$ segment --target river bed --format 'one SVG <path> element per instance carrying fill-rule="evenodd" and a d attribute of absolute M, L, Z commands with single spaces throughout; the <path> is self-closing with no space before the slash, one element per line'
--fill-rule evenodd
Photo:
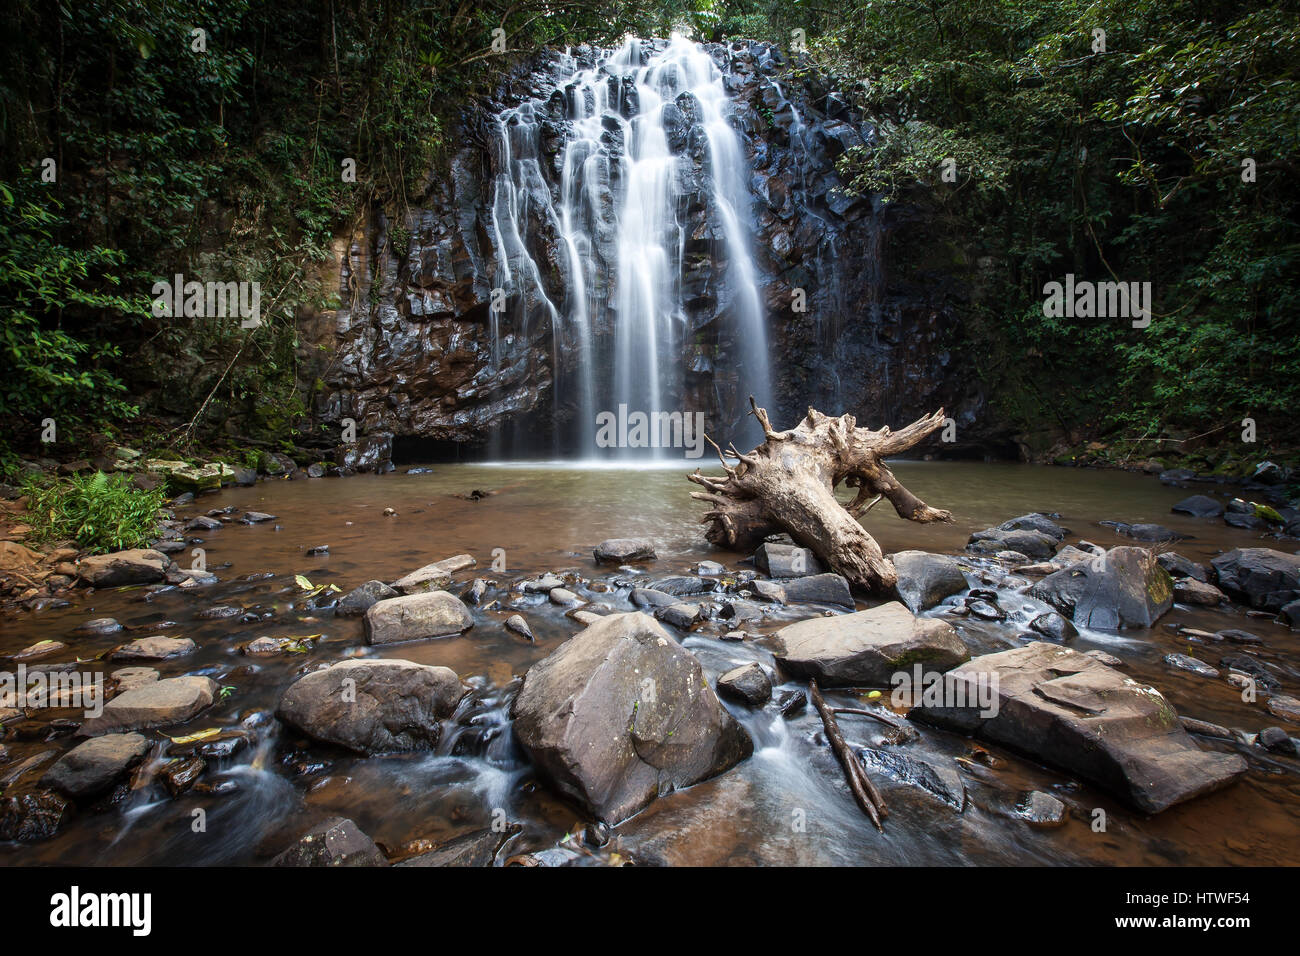
<path fill-rule="evenodd" d="M 1290 864 L 1300 850 L 1300 776 L 1293 761 L 1241 746 L 1251 769 L 1237 784 L 1148 818 L 1070 776 L 990 746 L 988 760 L 965 737 L 926 727 L 909 748 L 926 759 L 960 768 L 968 797 L 960 812 L 905 784 L 880 780 L 892 813 L 880 834 L 853 802 L 811 707 L 787 720 L 771 705 L 758 711 L 726 703 L 755 739 L 755 755 L 721 776 L 662 798 L 614 830 L 610 843 L 598 850 L 568 838 L 588 822 L 539 780 L 511 736 L 506 710 L 523 674 L 581 628 L 542 595 L 518 598 L 501 591 L 501 609 L 473 609 L 475 627 L 463 636 L 372 648 L 365 644 L 362 621 L 307 607 L 295 575 L 348 590 L 370 579 L 391 580 L 432 561 L 467 552 L 478 567 L 456 574 L 456 591 L 475 577 L 509 581 L 547 571 L 573 571 L 598 584 L 629 573 L 594 565 L 590 548 L 607 537 L 648 537 L 659 553 L 645 578 L 687 571 L 706 558 L 740 570 L 744 557 L 709 547 L 681 464 L 635 468 L 540 465 L 431 465 L 426 473 L 261 483 L 204 496 L 177 513 L 183 518 L 230 506 L 275 514 L 276 521 L 191 534 L 220 583 L 188 591 L 138 588 L 74 593 L 72 606 L 4 616 L 0 655 L 46 639 L 62 640 L 83 662 L 123 642 L 123 634 L 72 638 L 71 630 L 87 619 L 113 617 L 136 633 L 191 637 L 199 646 L 193 655 L 154 664 L 164 677 L 205 673 L 229 691 L 216 705 L 169 735 L 242 725 L 254 731 L 256 745 L 210 763 L 204 782 L 225 785 L 171 799 L 159 787 L 143 788 L 110 805 L 79 811 L 56 837 L 33 845 L 0 844 L 5 864 L 249 864 L 267 862 L 317 819 L 343 815 L 390 851 L 419 840 L 434 843 L 491 825 L 495 814 L 524 826 L 501 856 L 540 852 L 548 862 L 707 864 L 1053 864 Z M 1237 546 L 1293 547 L 1221 523 L 1170 514 L 1170 505 L 1194 492 L 1130 473 L 987 463 L 899 462 L 893 467 L 901 482 L 929 504 L 954 512 L 952 524 L 919 525 L 899 519 L 884 502 L 863 519 L 886 553 L 910 549 L 962 555 L 969 534 L 1031 510 L 1058 513 L 1069 543 L 1132 544 L 1097 521 L 1156 522 L 1192 537 L 1175 550 L 1198 562 Z M 271 717 L 283 690 L 309 668 L 353 656 L 385 656 L 450 667 L 474 688 L 435 751 L 363 758 L 309 742 Z M 1070 646 L 1113 653 L 1131 675 L 1160 689 L 1182 714 L 1254 733 L 1279 721 L 1225 683 L 1174 669 L 1161 660 L 1169 652 L 1197 653 L 1168 625 L 1246 629 L 1263 638 L 1271 660 L 1300 675 L 1300 638 L 1271 620 L 1250 618 L 1236 605 L 1210 610 L 1175 606 L 1151 631 L 1082 632 Z M 725 642 L 712 630 L 680 636 L 711 678 L 747 660 L 772 661 L 761 641 Z M 1052 792 L 1072 810 L 1064 827 L 1034 830 L 1014 812 L 1022 791 Z M 74 739 L 10 740 L 0 774 L 45 751 L 49 757 L 28 773 L 37 777 Z M 240 647 L 260 635 L 318 638 L 309 650 L 272 657 L 245 657 Z M 822 609 L 791 605 L 745 629 L 760 637 Z M 888 728 L 845 717 L 844 730 L 853 744 L 880 745 Z M 218 603 L 269 616 L 250 624 L 196 617 Z M 630 611 L 625 594 L 580 587 L 579 596 Z M 523 613 L 537 638 L 531 645 L 502 626 L 510 614 Z M 857 694 L 836 690 L 827 699 L 851 707 Z M 1197 738 L 1201 747 L 1231 750 L 1235 745 Z M 1097 807 L 1106 812 L 1104 832 L 1091 826 Z M 205 810 L 204 829 L 195 832 L 196 809 Z M 463 496 L 476 489 L 493 492 L 477 501 Z M 1220 652 L 1201 648 L 1212 664 Z"/>

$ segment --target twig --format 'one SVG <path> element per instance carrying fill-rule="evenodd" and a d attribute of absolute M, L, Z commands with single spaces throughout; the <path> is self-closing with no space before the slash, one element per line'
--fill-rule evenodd
<path fill-rule="evenodd" d="M 809 682 L 810 697 L 821 717 L 831 746 L 843 768 L 850 788 L 859 805 L 879 830 L 883 833 L 882 817 L 889 815 L 883 799 L 844 739 L 833 712 L 826 704 L 820 692 L 816 680 L 812 678 Z"/>

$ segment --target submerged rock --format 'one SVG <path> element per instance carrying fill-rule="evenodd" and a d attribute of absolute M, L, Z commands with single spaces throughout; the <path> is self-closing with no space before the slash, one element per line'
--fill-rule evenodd
<path fill-rule="evenodd" d="M 971 535 L 966 549 L 979 554 L 994 555 L 1004 551 L 1010 551 L 1032 560 L 1046 560 L 1051 558 L 1059 542 L 1058 538 L 1037 530 L 1009 530 L 1001 528 L 991 528 Z"/>
<path fill-rule="evenodd" d="M 367 643 L 375 645 L 461 634 L 473 627 L 473 618 L 468 608 L 454 595 L 444 591 L 431 591 L 378 601 L 366 611 L 364 619 Z"/>
<path fill-rule="evenodd" d="M 1159 693 L 1086 655 L 1053 644 L 1035 642 L 1025 646 L 979 657 L 944 675 L 944 706 L 922 706 L 911 710 L 909 717 L 975 736 L 979 740 L 996 743 L 1079 775 L 1150 814 L 1232 783 L 1247 767 L 1239 755 L 1202 751 L 1185 732 L 1172 705 Z M 980 687 L 996 689 L 996 704 L 991 713 L 980 710 Z"/>
<path fill-rule="evenodd" d="M 914 757 L 899 750 L 863 747 L 856 750 L 857 757 L 869 772 L 882 773 L 897 781 L 919 789 L 936 798 L 959 812 L 964 809 L 966 793 L 960 773 L 953 767 L 944 766 Z"/>
<path fill-rule="evenodd" d="M 371 580 L 357 587 L 339 599 L 335 613 L 346 616 L 363 615 L 371 607 L 378 602 L 400 596 L 398 592 L 380 580 Z"/>
<path fill-rule="evenodd" d="M 1207 496 L 1197 494 L 1184 499 L 1172 506 L 1171 511 L 1177 513 L 1198 517 L 1218 517 L 1224 513 L 1224 506 L 1214 499 Z"/>
<path fill-rule="evenodd" d="M 396 864 L 400 867 L 490 867 L 495 865 L 496 858 L 504 845 L 523 829 L 517 824 L 512 824 L 501 830 L 489 828 L 459 836 L 430 850 Z"/>
<path fill-rule="evenodd" d="M 782 628 L 772 639 L 776 660 L 783 670 L 796 676 L 816 678 L 823 686 L 885 686 L 896 672 L 921 663 L 929 669 L 944 671 L 970 658 L 966 647 L 951 626 L 941 620 L 916 617 L 897 601 L 861 612 L 807 620 Z"/>
<path fill-rule="evenodd" d="M 394 659 L 347 660 L 303 676 L 286 690 L 275 713 L 281 720 L 317 740 L 365 754 L 409 751 L 434 746 L 441 737 L 441 721 L 450 716 L 467 691 L 454 670 Z"/>
<path fill-rule="evenodd" d="M 1017 814 L 1031 826 L 1039 828 L 1053 828 L 1065 825 L 1067 812 L 1065 804 L 1054 796 L 1040 791 L 1032 791 L 1024 795 L 1016 809 Z"/>
<path fill-rule="evenodd" d="M 589 626 L 529 670 L 512 708 L 516 736 L 542 774 L 561 792 L 610 825 L 622 821 L 662 795 L 723 772 L 752 754 L 753 742 L 708 687 L 698 661 L 647 614 L 612 614 Z"/>
<path fill-rule="evenodd" d="M 1104 558 L 1080 562 L 1049 575 L 1029 589 L 1029 596 L 1047 603 L 1078 625 L 1102 629 L 1115 629 L 1129 627 L 1151 627 L 1173 604 L 1172 580 L 1148 550 L 1134 547 L 1118 547 L 1107 551 Z"/>
<path fill-rule="evenodd" d="M 896 553 L 891 557 L 898 576 L 896 588 L 903 603 L 914 613 L 934 607 L 950 596 L 965 591 L 969 585 L 955 558 L 913 550 Z"/>
<path fill-rule="evenodd" d="M 271 865 L 278 867 L 349 867 L 388 866 L 388 861 L 377 845 L 349 819 L 335 817 L 312 828 L 295 843 L 272 860 Z"/>
<path fill-rule="evenodd" d="M 164 660 L 187 655 L 194 652 L 196 648 L 195 642 L 188 638 L 173 638 L 162 636 L 151 636 L 137 639 L 121 646 L 112 652 L 111 659 L 127 661 L 134 660 Z"/>

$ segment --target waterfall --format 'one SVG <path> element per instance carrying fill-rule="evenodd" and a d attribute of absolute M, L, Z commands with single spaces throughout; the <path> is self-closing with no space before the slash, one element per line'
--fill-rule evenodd
<path fill-rule="evenodd" d="M 540 318 L 551 320 L 556 443 L 583 457 L 682 457 L 680 448 L 598 448 L 597 416 L 603 413 L 688 416 L 713 410 L 691 406 L 686 350 L 697 303 L 687 303 L 682 278 L 702 244 L 710 256 L 707 301 L 722 319 L 731 349 L 725 361 L 739 375 L 738 390 L 766 404 L 771 396 L 765 319 L 752 252 L 747 153 L 733 124 L 723 71 L 704 47 L 675 34 L 669 42 L 629 39 L 616 51 L 600 53 L 584 67 L 567 51 L 559 61 L 560 83 L 552 95 L 507 109 L 498 117 L 491 227 L 497 262 L 494 283 L 504 291 L 511 327 L 524 328 Z M 492 313 L 494 360 L 499 366 L 510 361 L 510 343 L 501 341 L 499 313 Z M 701 203 L 693 183 L 704 188 L 705 222 L 688 223 L 688 209 Z M 724 423 L 708 421 L 711 431 Z"/>

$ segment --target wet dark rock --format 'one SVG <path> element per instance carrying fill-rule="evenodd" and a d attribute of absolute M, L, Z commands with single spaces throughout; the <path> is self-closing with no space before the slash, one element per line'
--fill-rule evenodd
<path fill-rule="evenodd" d="M 188 531 L 210 531 L 218 529 L 222 527 L 222 522 L 215 518 L 204 516 L 199 516 L 192 519 L 184 525 L 184 529 Z"/>
<path fill-rule="evenodd" d="M 152 583 L 163 580 L 171 560 L 161 552 L 149 549 L 132 549 L 104 555 L 93 555 L 82 558 L 78 565 L 78 574 L 87 584 L 94 587 L 112 587 Z"/>
<path fill-rule="evenodd" d="M 224 619 L 238 616 L 243 613 L 241 608 L 227 605 L 216 605 L 204 609 L 198 612 L 195 616 L 200 619 L 208 620 L 219 619 Z"/>
<path fill-rule="evenodd" d="M 1265 461 L 1260 463 L 1252 474 L 1250 480 L 1264 485 L 1274 485 L 1283 483 L 1289 477 L 1289 471 L 1270 461 Z"/>
<path fill-rule="evenodd" d="M 1046 612 L 1035 617 L 1029 624 L 1031 629 L 1054 643 L 1064 643 L 1077 636 L 1078 631 L 1070 621 L 1058 613 L 1052 612 Z"/>
<path fill-rule="evenodd" d="M 1032 513 L 1010 519 L 998 526 L 998 530 L 1005 531 L 1021 531 L 1030 530 L 1039 532 L 1053 538 L 1057 541 L 1063 541 L 1069 530 L 1061 526 L 1042 513 Z"/>
<path fill-rule="evenodd" d="M 242 523 L 252 525 L 277 520 L 278 516 L 266 513 L 255 511 L 247 511 L 238 519 Z"/>
<path fill-rule="evenodd" d="M 1146 687 L 1086 655 L 1050 643 L 1036 642 L 1024 646 L 979 657 L 944 675 L 944 706 L 913 708 L 908 717 L 976 736 L 977 740 L 999 744 L 1081 776 L 1150 814 L 1229 784 L 1247 769 L 1241 756 L 1202 751 L 1185 732 L 1172 705 L 1154 688 Z M 979 687 L 995 687 L 997 695 L 995 713 L 981 712 Z"/>
<path fill-rule="evenodd" d="M 1110 667 L 1121 667 L 1124 663 L 1121 659 L 1098 649 L 1091 649 L 1083 653 L 1088 656 Z"/>
<path fill-rule="evenodd" d="M 80 733 L 85 736 L 97 736 L 110 733 L 166 726 L 185 722 L 213 703 L 219 686 L 206 676 L 184 676 L 149 683 L 115 697 L 106 703 L 100 716 L 90 718 L 81 725 Z"/>
<path fill-rule="evenodd" d="M 1234 597 L 1245 601 L 1253 608 L 1276 611 L 1300 597 L 1300 556 L 1266 548 L 1238 548 L 1212 559 L 1211 563 L 1218 577 L 1219 587 Z"/>
<path fill-rule="evenodd" d="M 345 616 L 362 615 L 378 602 L 398 597 L 398 592 L 380 580 L 371 580 L 357 587 L 338 600 L 336 613 Z"/>
<path fill-rule="evenodd" d="M 143 758 L 150 748 L 150 741 L 140 733 L 111 734 L 91 739 L 79 745 L 59 759 L 43 776 L 41 783 L 75 799 L 83 799 L 97 795 L 110 788 L 115 781 L 123 776 Z"/>
<path fill-rule="evenodd" d="M 1108 551 L 1103 559 L 1081 562 L 1049 575 L 1029 589 L 1029 596 L 1046 602 L 1078 625 L 1103 629 L 1152 626 L 1173 604 L 1173 581 L 1148 550 L 1134 547 L 1117 547 Z"/>
<path fill-rule="evenodd" d="M 461 598 L 467 605 L 477 606 L 481 605 L 486 595 L 488 588 L 488 582 L 482 578 L 476 578 L 472 582 L 461 594 Z"/>
<path fill-rule="evenodd" d="M 766 542 L 753 554 L 753 560 L 756 567 L 773 578 L 801 577 L 821 574 L 825 569 L 810 549 L 780 543 Z"/>
<path fill-rule="evenodd" d="M 752 753 L 751 738 L 719 702 L 704 678 L 699 663 L 646 614 L 613 614 L 586 628 L 529 670 L 512 707 L 515 735 L 540 771 L 559 791 L 611 826 L 639 811 L 660 795 L 723 772 Z"/>
<path fill-rule="evenodd" d="M 1297 752 L 1296 743 L 1285 730 L 1279 727 L 1267 727 L 1260 731 L 1257 738 L 1259 746 L 1271 752 L 1294 756 Z"/>
<path fill-rule="evenodd" d="M 366 611 L 364 620 L 367 643 L 374 645 L 455 635 L 463 633 L 473 627 L 473 619 L 467 607 L 454 595 L 444 591 L 431 591 L 382 600 L 374 604 Z"/>
<path fill-rule="evenodd" d="M 1279 610 L 1278 615 L 1280 622 L 1294 629 L 1300 628 L 1300 600 L 1296 600 L 1288 603 Z"/>
<path fill-rule="evenodd" d="M 864 747 L 856 750 L 857 757 L 869 773 L 885 775 L 896 781 L 919 789 L 959 812 L 964 808 L 966 795 L 961 775 L 955 768 L 938 764 L 912 756 L 896 749 L 883 749 Z"/>
<path fill-rule="evenodd" d="M 467 691 L 453 670 L 395 659 L 347 660 L 304 675 L 284 692 L 275 716 L 314 739 L 365 754 L 389 753 L 422 749 L 436 745 L 441 735 L 441 721 L 449 717 Z"/>
<path fill-rule="evenodd" d="M 1218 517 L 1224 513 L 1224 506 L 1216 500 L 1205 495 L 1197 495 L 1189 496 L 1171 507 L 1171 512 L 1184 514 L 1196 517 Z"/>
<path fill-rule="evenodd" d="M 1225 524 L 1239 529 L 1260 531 L 1267 530 L 1269 526 L 1264 520 L 1252 514 L 1229 512 L 1224 515 Z"/>
<path fill-rule="evenodd" d="M 594 560 L 599 564 L 611 564 L 620 565 L 639 561 L 656 560 L 656 553 L 653 545 L 648 539 L 638 538 L 607 539 L 593 549 Z"/>
<path fill-rule="evenodd" d="M 1220 725 L 1209 722 L 1183 716 L 1178 719 L 1187 732 L 1202 736 L 1231 741 L 1236 739 L 1236 735 L 1229 729 Z"/>
<path fill-rule="evenodd" d="M 695 576 L 682 575 L 663 578 L 653 582 L 653 588 L 661 592 L 680 597 L 709 593 L 715 590 L 717 583 L 712 580 Z"/>
<path fill-rule="evenodd" d="M 633 588 L 629 595 L 630 603 L 639 608 L 648 608 L 665 607 L 677 602 L 677 598 L 673 595 L 651 588 Z"/>
<path fill-rule="evenodd" d="M 782 716 L 788 719 L 804 711 L 807 706 L 807 696 L 803 690 L 785 690 L 778 696 L 777 707 Z"/>
<path fill-rule="evenodd" d="M 509 824 L 499 830 L 490 828 L 462 835 L 439 845 L 433 849 L 395 864 L 400 867 L 494 867 L 498 855 L 506 843 L 523 829 L 519 824 Z"/>
<path fill-rule="evenodd" d="M 1164 661 L 1170 666 L 1196 674 L 1200 676 L 1214 679 L 1219 677 L 1219 671 L 1212 666 L 1194 657 L 1179 653 L 1165 654 Z"/>
<path fill-rule="evenodd" d="M 172 760 L 158 771 L 158 776 L 169 795 L 175 798 L 186 792 L 195 784 L 206 769 L 206 761 L 200 757 L 195 756 Z"/>
<path fill-rule="evenodd" d="M 319 545 L 308 548 L 305 552 L 306 556 L 314 556 L 327 555 L 329 552 L 329 544 Z"/>
<path fill-rule="evenodd" d="M 388 866 L 388 861 L 377 845 L 350 820 L 336 817 L 315 826 L 305 834 L 293 845 L 274 858 L 270 865 L 280 867 L 351 867 Z"/>
<path fill-rule="evenodd" d="M 847 580 L 838 574 L 828 572 L 811 576 L 782 579 L 780 585 L 784 593 L 784 603 L 802 603 L 827 604 L 853 609 L 855 605 Z"/>
<path fill-rule="evenodd" d="M 696 573 L 703 576 L 709 576 L 713 577 L 723 575 L 727 573 L 727 568 L 723 565 L 717 562 L 709 561 L 702 561 L 697 564 L 696 569 Z"/>
<path fill-rule="evenodd" d="M 523 581 L 518 587 L 525 593 L 543 593 L 548 594 L 552 590 L 565 584 L 564 579 L 552 573 L 548 573 L 539 578 Z"/>
<path fill-rule="evenodd" d="M 728 670 L 718 678 L 717 689 L 720 696 L 748 704 L 754 707 L 761 707 L 771 699 L 772 689 L 771 682 L 761 666 L 756 661 Z"/>
<path fill-rule="evenodd" d="M 36 790 L 0 799 L 0 841 L 34 842 L 50 838 L 60 829 L 71 813 L 71 805 L 63 796 L 50 790 Z"/>
<path fill-rule="evenodd" d="M 151 636 L 134 640 L 115 649 L 110 656 L 111 660 L 124 661 L 138 660 L 143 661 L 164 660 L 192 654 L 196 649 L 195 642 L 188 638 L 173 638 L 162 636 Z"/>
<path fill-rule="evenodd" d="M 1247 675 L 1261 688 L 1268 690 L 1275 690 L 1281 685 L 1277 677 L 1261 660 L 1244 654 L 1226 655 L 1220 658 L 1219 663 L 1221 667 Z"/>
<path fill-rule="evenodd" d="M 1046 560 L 1052 557 L 1059 542 L 1057 538 L 1037 530 L 1009 530 L 998 528 L 992 528 L 972 534 L 966 549 L 977 554 L 995 555 L 1003 551 L 1013 551 L 1030 560 Z"/>
<path fill-rule="evenodd" d="M 756 599 L 777 604 L 783 604 L 787 602 L 785 589 L 779 584 L 775 582 L 762 580 L 755 580 L 749 583 L 749 589 Z"/>
<path fill-rule="evenodd" d="M 970 612 L 971 616 L 984 620 L 1005 620 L 1007 616 L 999 607 L 989 601 L 973 597 L 966 597 L 965 606 Z"/>
<path fill-rule="evenodd" d="M 1055 828 L 1065 824 L 1067 816 L 1067 809 L 1064 803 L 1052 795 L 1039 791 L 1031 791 L 1023 796 L 1017 805 L 1016 813 L 1034 828 Z"/>
<path fill-rule="evenodd" d="M 771 638 L 776 659 L 783 670 L 796 676 L 816 678 L 822 686 L 886 686 L 895 672 L 921 663 L 928 669 L 944 671 L 968 659 L 968 650 L 951 626 L 940 620 L 916 617 L 899 602 L 891 602 L 866 611 L 807 620 L 783 628 Z"/>
<path fill-rule="evenodd" d="M 1225 629 L 1214 633 L 1215 639 L 1241 645 L 1262 645 L 1264 642 L 1262 638 L 1255 634 L 1238 629 Z"/>
<path fill-rule="evenodd" d="M 680 629 L 686 630 L 701 620 L 701 608 L 697 605 L 680 603 L 658 608 L 654 611 L 654 616 L 658 620 Z"/>
<path fill-rule="evenodd" d="M 171 757 L 187 757 L 196 756 L 211 759 L 221 759 L 230 757 L 247 748 L 252 740 L 247 731 L 237 729 L 224 731 L 212 736 L 185 743 L 172 743 L 167 748 L 167 755 Z"/>
<path fill-rule="evenodd" d="M 1208 572 L 1204 565 L 1195 562 L 1175 552 L 1163 552 L 1157 556 L 1157 561 L 1174 579 L 1189 578 L 1202 582 L 1208 582 Z"/>
<path fill-rule="evenodd" d="M 914 613 L 929 609 L 939 604 L 946 598 L 967 589 L 967 581 L 955 558 L 913 550 L 893 554 L 892 560 L 898 574 L 897 587 L 898 595 L 904 604 Z"/>
<path fill-rule="evenodd" d="M 520 615 L 512 615 L 505 621 L 505 628 L 523 637 L 531 642 L 535 641 L 534 635 L 526 620 Z"/>

